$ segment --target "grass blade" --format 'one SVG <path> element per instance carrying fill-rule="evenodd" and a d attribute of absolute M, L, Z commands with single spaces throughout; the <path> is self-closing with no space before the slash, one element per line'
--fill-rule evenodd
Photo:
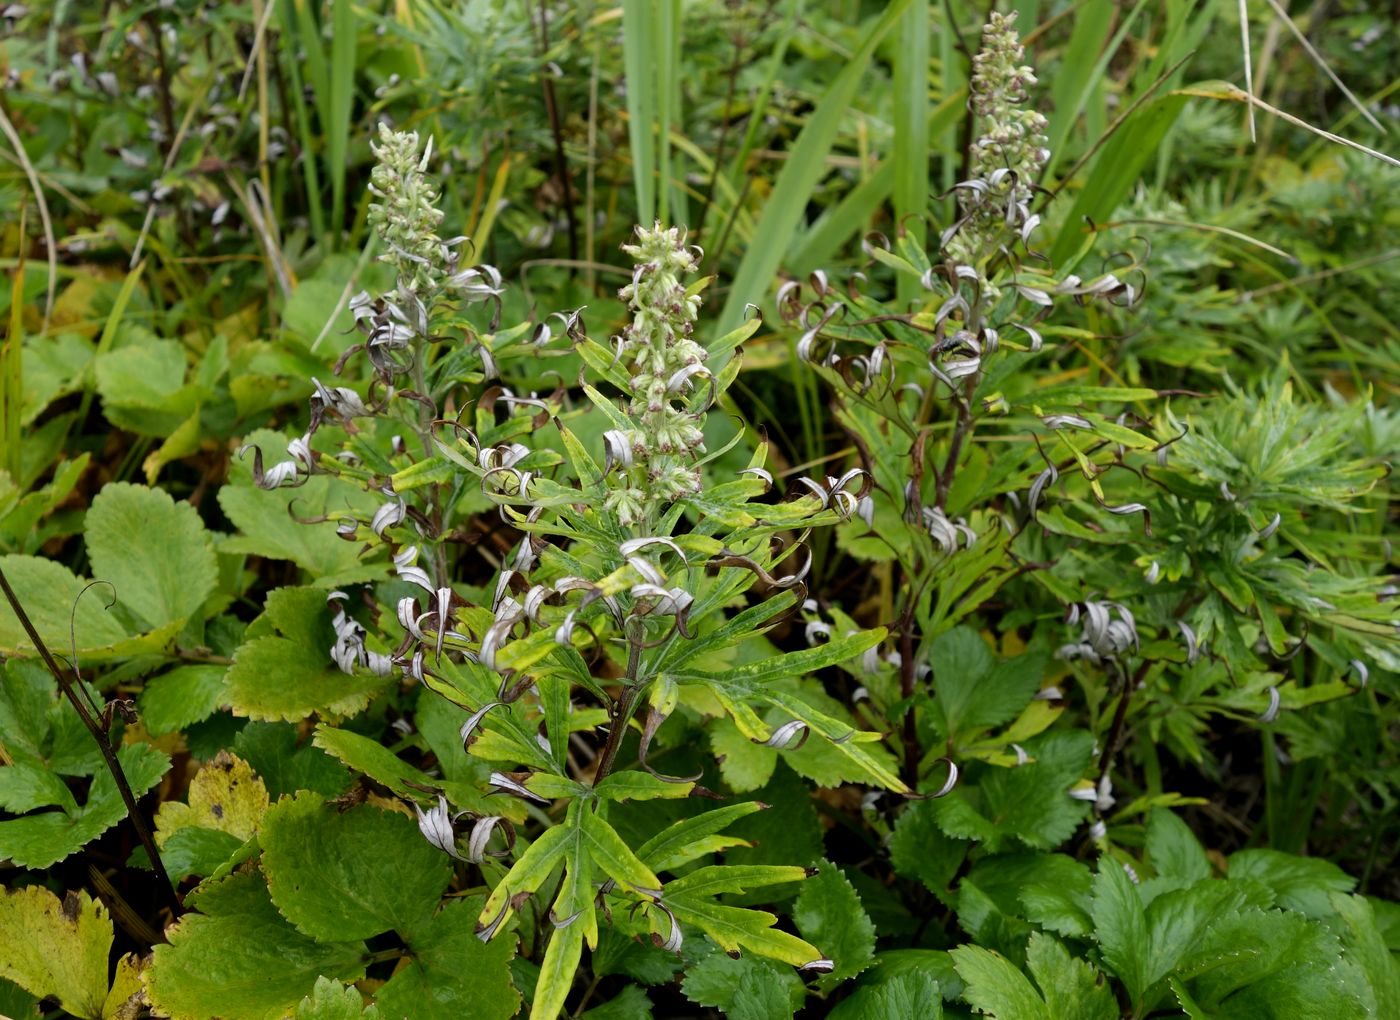
<path fill-rule="evenodd" d="M 110 350 L 128 305 L 144 271 L 144 260 L 130 270 L 125 278 L 106 320 L 95 351 L 92 364 L 96 365 L 97 359 Z M 91 384 L 85 387 L 75 424 L 80 428 L 86 420 L 96 386 L 95 375 Z"/>
<path fill-rule="evenodd" d="M 928 86 L 930 21 L 928 0 L 913 0 L 903 16 L 894 61 L 894 92 L 893 197 L 898 230 L 909 230 L 921 246 L 925 240 L 929 182 Z M 920 288 L 917 280 L 901 274 L 898 281 L 898 300 L 902 305 L 913 299 Z"/>
<path fill-rule="evenodd" d="M 1175 91 L 1147 104 L 1129 119 L 1098 155 L 1050 252 L 1051 264 L 1064 271 L 1073 270 L 1070 258 L 1083 249 L 1084 239 L 1080 226 L 1086 218 L 1096 223 L 1105 221 L 1124 199 L 1185 105 L 1186 95 Z"/>
<path fill-rule="evenodd" d="M 826 170 L 824 161 L 877 45 L 903 16 L 910 0 L 893 0 L 866 32 L 860 44 L 818 104 L 797 139 L 780 174 L 739 267 L 716 328 L 720 336 L 739 325 L 746 304 L 759 302 L 766 295 L 790 238 L 799 225 L 809 197 Z"/>
<path fill-rule="evenodd" d="M 1041 179 L 1048 180 L 1065 152 L 1065 146 L 1074 125 L 1084 111 L 1090 97 L 1103 81 L 1112 58 L 1123 42 L 1131 26 L 1144 7 L 1145 0 L 1139 0 L 1125 16 L 1111 41 L 1107 41 L 1117 7 L 1111 0 L 1095 0 L 1084 8 L 1077 18 L 1063 63 L 1052 90 L 1055 110 L 1048 127 L 1050 156 Z"/>
<path fill-rule="evenodd" d="M 799 276 L 826 265 L 843 243 L 860 231 L 869 218 L 890 196 L 895 179 L 895 165 L 892 159 L 887 159 L 865 180 L 819 218 L 806 233 L 794 239 L 786 260 L 788 269 Z M 927 119 L 926 137 L 939 135 L 956 126 L 965 109 L 966 93 L 960 89 L 937 105 Z"/>
<path fill-rule="evenodd" d="M 747 159 L 757 142 L 758 131 L 763 121 L 762 111 L 766 110 L 776 80 L 783 65 L 790 39 L 794 36 L 801 21 L 804 5 L 803 0 L 792 0 L 787 23 L 777 40 L 762 83 L 752 108 L 743 141 L 729 165 L 728 174 L 732 186 L 736 187 L 745 167 Z"/>
<path fill-rule="evenodd" d="M 350 0 L 334 0 L 332 23 L 331 59 L 328 102 L 329 122 L 321 124 L 326 137 L 328 167 L 331 180 L 333 246 L 337 247 L 344 228 L 345 194 L 347 170 L 346 159 L 353 104 L 354 75 L 356 63 L 358 17 Z"/>
<path fill-rule="evenodd" d="M 4 343 L 0 348 L 0 453 L 3 457 L 3 466 L 13 484 L 22 486 L 22 465 L 20 435 L 20 415 L 23 396 L 22 373 L 23 339 L 23 302 L 25 267 L 24 245 L 25 231 L 25 215 L 21 208 L 19 228 L 20 249 L 11 285 L 9 326 Z"/>
<path fill-rule="evenodd" d="M 655 97 L 646 69 L 659 62 L 655 46 L 656 35 L 652 14 L 653 5 L 645 0 L 623 0 L 624 59 L 629 139 L 632 161 L 638 223 L 649 224 L 656 218 L 656 173 L 654 140 L 655 118 Z"/>

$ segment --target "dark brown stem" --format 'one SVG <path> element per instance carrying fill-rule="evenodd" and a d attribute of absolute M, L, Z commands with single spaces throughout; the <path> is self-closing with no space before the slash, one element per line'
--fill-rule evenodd
<path fill-rule="evenodd" d="M 963 446 L 972 426 L 971 396 L 975 389 L 978 376 L 974 375 L 970 380 L 964 395 L 958 401 L 957 415 L 947 457 L 942 471 L 937 473 L 935 499 L 935 506 L 941 510 L 945 508 Z"/>
<path fill-rule="evenodd" d="M 106 732 L 89 711 L 73 684 L 59 667 L 49 650 L 36 630 L 4 573 L 0 569 L 0 586 L 13 611 L 38 653 L 97 744 L 107 766 L 113 777 L 133 825 L 176 916 L 182 912 L 183 906 L 164 866 L 148 825 L 138 808 L 134 795 Z"/>
<path fill-rule="evenodd" d="M 909 596 L 909 603 L 899 621 L 899 643 L 901 678 L 901 697 L 906 705 L 903 728 L 904 762 L 905 781 L 912 791 L 918 789 L 918 768 L 921 757 L 913 698 L 916 692 L 916 669 L 913 641 L 915 594 L 911 589 Z"/>
<path fill-rule="evenodd" d="M 1142 680 L 1150 664 L 1150 661 L 1143 661 L 1130 679 L 1120 666 L 1119 673 L 1122 683 L 1119 700 L 1106 742 L 1101 753 L 1098 779 L 1101 781 L 1107 775 L 1120 744 L 1128 707 L 1132 692 Z"/>
<path fill-rule="evenodd" d="M 593 781 L 595 786 L 610 774 L 635 707 L 640 690 L 637 681 L 637 673 L 640 662 L 641 648 L 639 642 L 629 636 L 630 651 L 624 689 L 611 708 L 611 718 L 608 738 L 600 757 Z"/>
<path fill-rule="evenodd" d="M 578 260 L 578 233 L 574 205 L 574 193 L 568 173 L 563 140 L 562 124 L 552 80 L 547 67 L 541 69 L 543 95 L 548 119 L 553 137 L 556 172 L 562 189 L 562 200 L 566 216 L 569 242 L 569 256 L 571 260 Z M 541 57 L 547 56 L 549 47 L 546 3 L 540 0 L 539 11 L 541 46 Z M 570 276 L 576 275 L 577 267 L 571 267 Z"/>

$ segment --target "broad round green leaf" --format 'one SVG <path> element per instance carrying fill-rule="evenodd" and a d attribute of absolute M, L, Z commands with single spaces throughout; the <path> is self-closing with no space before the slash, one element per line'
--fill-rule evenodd
<path fill-rule="evenodd" d="M 238 874 L 214 885 L 195 899 L 201 913 L 188 913 L 168 932 L 169 944 L 155 947 L 147 984 L 149 998 L 157 1010 L 177 1020 L 256 1020 L 289 1014 L 323 975 L 344 981 L 356 981 L 364 975 L 364 945 L 354 941 L 315 941 L 297 932 L 276 910 L 259 873 Z"/>
<path fill-rule="evenodd" d="M 279 909 L 301 932 L 320 939 L 368 938 L 391 929 L 405 930 L 429 915 L 438 903 L 450 877 L 449 859 L 424 838 L 415 822 L 404 814 L 364 805 L 341 813 L 314 794 L 305 793 L 272 806 L 264 817 L 260 837 L 271 896 Z"/>
<path fill-rule="evenodd" d="M 151 628 L 195 617 L 217 584 L 218 570 L 210 537 L 194 508 L 187 503 L 174 501 L 166 491 L 127 483 L 110 483 L 96 496 L 86 517 L 85 538 L 94 578 L 112 583 L 118 602 Z"/>
<path fill-rule="evenodd" d="M 380 990 L 375 1000 L 384 1017 L 411 1017 L 415 1020 L 459 1020 L 465 1016 L 477 1020 L 506 1020 L 516 1014 L 521 997 L 510 981 L 509 963 L 516 950 L 514 937 L 500 937 L 484 943 L 475 933 L 476 921 L 485 899 L 480 896 L 449 900 L 438 913 L 402 933 L 411 951 L 411 963 L 399 970 Z"/>

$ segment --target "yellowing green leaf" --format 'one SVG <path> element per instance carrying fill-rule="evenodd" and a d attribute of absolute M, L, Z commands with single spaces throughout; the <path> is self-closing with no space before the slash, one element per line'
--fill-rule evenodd
<path fill-rule="evenodd" d="M 296 931 L 275 908 L 260 874 L 254 871 L 233 875 L 210 886 L 206 883 L 194 904 L 202 913 L 187 913 L 167 934 L 169 944 L 154 947 L 152 963 L 145 976 L 148 997 L 157 1011 L 176 1020 L 258 1020 L 290 1014 L 304 997 L 312 993 L 319 976 L 353 982 L 364 976 L 365 944 L 355 941 L 316 941 Z"/>
<path fill-rule="evenodd" d="M 29 886 L 22 889 L 0 893 L 0 947 L 0 975 L 39 998 L 55 998 L 66 1011 L 82 1018 L 101 1018 L 108 989 L 108 959 L 113 937 L 111 922 L 103 905 L 83 892 L 69 891 L 62 900 L 41 886 Z"/>
<path fill-rule="evenodd" d="M 256 832 L 268 807 L 269 799 L 264 785 L 245 761 L 226 751 L 222 751 L 202 767 L 190 784 L 187 804 L 169 801 L 162 804 L 156 815 L 156 842 L 162 847 L 174 832 L 191 826 L 225 832 L 244 842 Z"/>

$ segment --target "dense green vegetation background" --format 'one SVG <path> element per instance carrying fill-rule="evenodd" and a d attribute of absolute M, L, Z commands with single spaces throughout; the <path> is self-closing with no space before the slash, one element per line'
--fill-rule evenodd
<path fill-rule="evenodd" d="M 1388 2 L 832 0 L 327 0 L 32 2 L 5 6 L 0 89 L 0 566 L 54 658 L 54 677 L 8 604 L 0 615 L 0 1015 L 111 1017 L 547 1016 L 792 1018 L 1400 1017 L 1400 656 L 1392 470 L 1400 429 L 1400 10 Z M 659 536 L 638 568 L 633 525 L 602 510 L 603 474 L 633 470 L 622 355 L 635 226 L 683 226 L 705 288 L 695 338 L 708 351 L 709 409 L 702 494 L 648 523 Z M 1018 311 L 988 343 L 946 254 L 973 169 L 969 76 L 990 7 L 1018 13 L 1049 159 L 1025 189 L 1038 222 L 976 268 Z M 432 313 L 418 410 L 391 409 L 392 379 L 355 350 L 404 275 L 371 209 L 379 124 L 429 137 L 444 238 L 465 234 L 459 266 L 491 265 L 470 298 Z M 413 588 L 403 499 L 387 534 L 377 510 L 404 496 L 441 531 L 419 541 L 428 584 Z M 557 640 L 575 573 L 646 620 L 615 625 L 591 587 L 572 638 Z M 423 678 L 419 627 L 457 639 Z M 92 730 L 106 734 L 139 810 L 134 820 Z M 502 629 L 501 600 L 555 584 Z M 340 416 L 349 399 L 386 400 L 376 422 Z M 274 464 L 300 487 L 266 490 Z M 519 564 L 537 525 L 541 564 Z M 307 408 L 334 408 L 319 434 Z"/>

